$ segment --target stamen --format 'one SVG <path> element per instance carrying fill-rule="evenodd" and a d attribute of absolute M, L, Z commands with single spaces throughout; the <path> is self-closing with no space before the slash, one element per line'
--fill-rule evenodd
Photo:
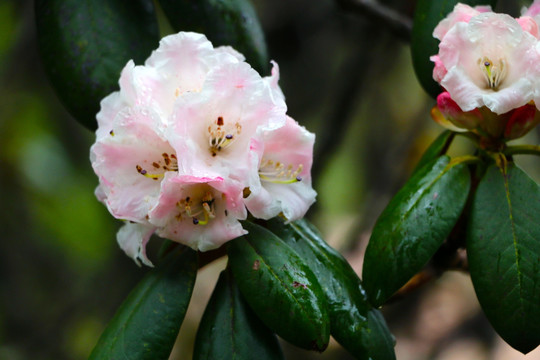
<path fill-rule="evenodd" d="M 262 180 L 280 184 L 289 184 L 298 182 L 303 179 L 299 176 L 303 169 L 303 164 L 300 164 L 295 168 L 292 164 L 286 165 L 280 162 L 274 162 L 273 160 L 269 160 L 263 159 L 260 166 L 259 171 L 259 175 Z"/>
<path fill-rule="evenodd" d="M 224 118 L 221 115 L 216 121 L 215 125 L 213 124 L 208 127 L 209 142 L 208 142 L 211 154 L 211 155 L 215 157 L 221 151 L 229 147 L 233 143 L 235 139 L 234 134 L 241 135 L 241 126 L 239 123 L 231 124 L 225 124 Z"/>
<path fill-rule="evenodd" d="M 189 196 L 177 202 L 176 204 L 180 211 L 176 218 L 178 221 L 182 221 L 186 217 L 191 218 L 194 225 L 207 225 L 211 219 L 215 219 L 215 206 L 214 204 L 215 200 L 211 192 L 207 191 L 202 197 L 199 201 L 195 201 Z"/>
<path fill-rule="evenodd" d="M 499 59 L 498 63 L 496 64 L 486 57 L 484 57 L 480 59 L 479 58 L 478 63 L 488 87 L 489 88 L 496 91 L 504 80 L 507 74 L 508 68 L 507 64 L 505 59 Z"/>
<path fill-rule="evenodd" d="M 158 180 L 164 177 L 165 172 L 170 171 L 178 171 L 178 167 L 177 158 L 175 154 L 162 153 L 162 160 L 155 161 L 151 163 L 153 169 L 158 171 L 162 168 L 163 172 L 157 173 L 151 173 L 146 169 L 144 169 L 141 165 L 137 164 L 136 169 L 138 173 L 146 177 L 150 178 L 154 180 Z"/>

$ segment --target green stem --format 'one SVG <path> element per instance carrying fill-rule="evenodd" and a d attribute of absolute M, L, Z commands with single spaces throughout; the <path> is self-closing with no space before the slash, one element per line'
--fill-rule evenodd
<path fill-rule="evenodd" d="M 540 146 L 536 145 L 518 145 L 514 146 L 509 146 L 502 152 L 506 155 L 520 155 L 525 154 L 536 155 L 540 155 Z"/>

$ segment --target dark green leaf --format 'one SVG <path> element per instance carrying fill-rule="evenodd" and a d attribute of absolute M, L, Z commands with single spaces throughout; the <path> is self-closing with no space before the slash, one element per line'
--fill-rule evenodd
<path fill-rule="evenodd" d="M 193 288 L 197 271 L 197 253 L 185 247 L 172 251 L 155 269 L 150 271 L 130 294 L 121 306 L 101 336 L 89 359 L 94 360 L 126 359 L 135 360 L 151 360 L 168 359 L 187 309 Z"/>
<path fill-rule="evenodd" d="M 432 162 L 433 160 L 446 153 L 454 138 L 456 133 L 449 130 L 445 130 L 436 138 L 424 153 L 415 168 L 415 172 L 420 169 L 428 163 Z"/>
<path fill-rule="evenodd" d="M 472 281 L 481 306 L 495 329 L 510 345 L 524 353 L 529 352 L 540 344 L 540 223 L 538 219 L 540 212 L 540 187 L 513 163 L 504 164 L 490 166 L 479 184 L 472 206 L 467 235 L 467 250 Z"/>
<path fill-rule="evenodd" d="M 377 221 L 365 254 L 363 269 L 363 283 L 370 299 L 375 306 L 380 306 L 413 276 L 424 267 L 449 234 L 460 216 L 466 202 L 470 187 L 470 176 L 467 165 L 449 160 L 448 156 L 444 155 L 426 165 L 416 172 L 390 202 Z"/>
<path fill-rule="evenodd" d="M 370 357 L 371 360 L 386 359 L 395 359 L 394 347 L 396 342 L 394 336 L 389 331 L 385 319 L 379 310 L 375 309 L 371 309 L 368 313 L 368 326 L 366 327 L 370 330 L 363 334 L 362 341 L 369 350 Z"/>
<path fill-rule="evenodd" d="M 276 360 L 283 359 L 283 355 L 276 337 L 260 320 L 253 312 L 242 297 L 230 270 L 226 270 L 221 273 L 215 289 L 205 311 L 199 326 L 196 339 L 193 360 L 224 360 L 241 359 Z"/>
<path fill-rule="evenodd" d="M 231 242 L 228 249 L 229 263 L 241 292 L 248 303 L 261 320 L 271 329 L 284 339 L 302 348 L 322 351 L 327 347 L 329 339 L 329 323 L 326 300 L 316 277 L 298 254 L 274 234 L 258 225 L 245 222 L 244 226 L 250 233 Z"/>
<path fill-rule="evenodd" d="M 457 3 L 467 4 L 471 6 L 482 5 L 490 5 L 495 6 L 497 0 L 417 0 L 411 40 L 411 50 L 414 69 L 419 80 L 422 86 L 428 94 L 435 98 L 438 94 L 442 92 L 442 88 L 433 79 L 433 62 L 430 61 L 430 56 L 437 54 L 439 41 L 433 37 L 433 31 L 437 25 L 446 15 L 452 11 Z"/>
<path fill-rule="evenodd" d="M 327 298 L 330 320 L 330 327 L 332 336 L 358 359 L 395 359 L 393 339 L 382 316 L 378 316 L 378 310 L 372 309 L 362 288 L 361 281 L 348 263 L 341 254 L 327 244 L 313 226 L 304 220 L 285 225 L 281 219 L 274 219 L 268 222 L 268 228 L 291 246 L 306 262 L 316 275 Z"/>
<path fill-rule="evenodd" d="M 112 92 L 118 89 L 118 82 L 121 70 L 131 58 L 137 63 L 142 63 L 158 45 L 159 38 L 157 21 L 155 15 L 152 0 L 93 0 L 35 0 L 35 8 L 39 47 L 46 72 L 62 103 L 77 120 L 90 129 L 95 129 L 97 125 L 95 117 L 100 108 L 100 101 Z"/>
<path fill-rule="evenodd" d="M 171 24 L 176 31 L 193 31 L 205 34 L 214 46 L 230 45 L 245 56 L 248 63 L 262 75 L 267 73 L 269 62 L 264 35 L 253 6 L 249 0 L 159 0 Z"/>

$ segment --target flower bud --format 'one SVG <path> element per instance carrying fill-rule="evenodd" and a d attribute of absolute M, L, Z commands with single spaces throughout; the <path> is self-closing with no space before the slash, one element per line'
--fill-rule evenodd
<path fill-rule="evenodd" d="M 528 104 L 516 109 L 511 112 L 512 113 L 506 124 L 504 134 L 504 138 L 508 140 L 516 139 L 525 135 L 533 128 L 540 123 L 540 114 L 535 105 L 533 104 Z"/>

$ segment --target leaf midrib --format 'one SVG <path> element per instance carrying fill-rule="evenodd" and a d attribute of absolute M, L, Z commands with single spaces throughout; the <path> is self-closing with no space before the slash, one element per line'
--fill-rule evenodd
<path fill-rule="evenodd" d="M 504 164 L 504 167 L 498 167 L 503 177 L 505 189 L 505 194 L 508 206 L 510 225 L 511 223 L 512 238 L 514 250 L 516 269 L 517 280 L 519 291 L 519 299 L 520 307 L 523 311 L 524 305 L 522 277 L 522 271 L 520 266 L 519 255 L 518 242 L 516 234 L 516 226 L 513 215 L 513 210 L 512 203 L 510 195 L 510 191 L 508 177 L 508 173 L 506 164 Z"/>

